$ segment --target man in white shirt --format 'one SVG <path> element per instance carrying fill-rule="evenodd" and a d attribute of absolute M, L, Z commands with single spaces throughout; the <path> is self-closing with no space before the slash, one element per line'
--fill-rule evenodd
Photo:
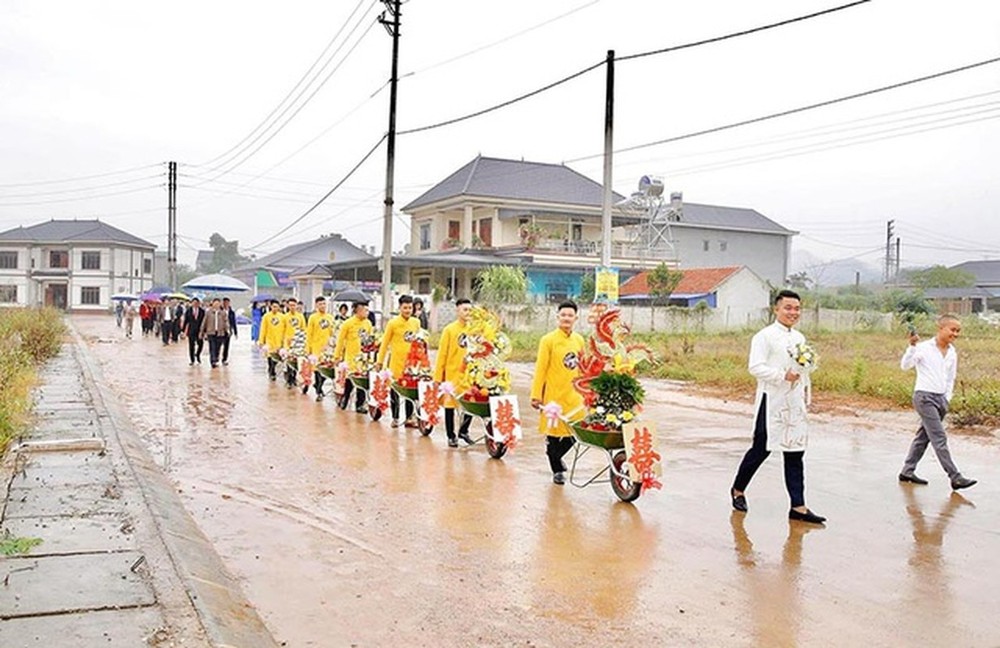
<path fill-rule="evenodd" d="M 916 466 L 923 456 L 928 445 L 932 445 L 941 466 L 950 477 L 952 489 L 957 490 L 973 486 L 978 481 L 963 477 L 951 458 L 943 423 L 953 392 L 957 369 L 957 352 L 952 343 L 960 336 L 961 324 L 957 316 L 946 314 L 937 320 L 938 331 L 934 338 L 918 343 L 920 338 L 914 330 L 910 330 L 909 345 L 899 364 L 904 371 L 915 367 L 917 374 L 913 397 L 913 405 L 921 420 L 921 424 L 912 443 L 898 478 L 900 482 L 923 484 L 929 483 L 915 474 Z"/>
<path fill-rule="evenodd" d="M 730 492 L 733 509 L 746 513 L 748 509 L 745 492 L 757 470 L 773 450 L 783 451 L 785 484 L 790 498 L 789 519 L 817 524 L 825 523 L 826 518 L 812 512 L 805 504 L 803 459 L 807 441 L 806 408 L 810 398 L 811 385 L 807 368 L 800 366 L 793 358 L 796 348 L 805 345 L 805 337 L 793 327 L 798 323 L 801 311 L 801 301 L 798 294 L 789 290 L 782 290 L 776 295 L 774 309 L 776 321 L 755 334 L 752 340 L 748 364 L 749 371 L 757 380 L 755 407 L 756 413 L 752 445 L 742 460 Z"/>

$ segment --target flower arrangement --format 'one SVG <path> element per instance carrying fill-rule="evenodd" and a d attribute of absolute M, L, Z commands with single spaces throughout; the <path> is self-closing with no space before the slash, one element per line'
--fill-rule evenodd
<path fill-rule="evenodd" d="M 546 232 L 541 226 L 532 223 L 528 223 L 520 226 L 519 231 L 519 238 L 526 249 L 531 250 L 536 247 L 540 239 L 544 237 Z"/>
<path fill-rule="evenodd" d="M 376 368 L 376 361 L 377 355 L 381 341 L 381 334 L 378 332 L 369 333 L 363 330 L 359 332 L 361 343 L 361 351 L 354 359 L 353 365 L 355 369 L 354 374 L 367 376 L 370 371 Z"/>
<path fill-rule="evenodd" d="M 412 339 L 409 351 L 405 361 L 403 375 L 398 382 L 399 385 L 408 389 L 417 389 L 417 385 L 420 381 L 432 379 L 432 371 L 427 352 L 428 346 L 428 334 L 426 330 L 421 329 L 412 335 Z"/>
<path fill-rule="evenodd" d="M 489 400 L 489 396 L 505 394 L 511 389 L 511 375 L 504 363 L 511 353 L 511 345 L 509 339 L 501 330 L 499 317 L 494 313 L 481 306 L 475 306 L 470 313 L 466 336 L 467 341 L 463 381 L 465 389 L 459 397 L 462 401 L 485 402 Z"/>
<path fill-rule="evenodd" d="M 811 346 L 804 342 L 801 342 L 788 349 L 789 354 L 795 363 L 802 369 L 808 371 L 816 368 L 818 361 L 818 355 Z"/>
<path fill-rule="evenodd" d="M 597 312 L 594 332 L 590 337 L 580 359 L 581 376 L 574 380 L 574 385 L 584 398 L 586 413 L 578 425 L 597 431 L 620 431 L 625 424 L 635 419 L 641 409 L 645 394 L 644 389 L 635 376 L 636 370 L 641 364 L 654 361 L 651 351 L 643 345 L 628 343 L 629 327 L 620 320 L 620 310 L 602 305 Z"/>

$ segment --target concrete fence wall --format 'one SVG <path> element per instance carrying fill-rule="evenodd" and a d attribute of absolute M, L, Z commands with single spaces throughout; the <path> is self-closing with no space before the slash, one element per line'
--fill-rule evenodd
<path fill-rule="evenodd" d="M 622 319 L 636 333 L 657 332 L 673 333 L 684 332 L 717 332 L 758 329 L 770 321 L 770 309 L 723 307 L 702 310 L 672 307 L 622 306 Z M 823 309 L 809 309 L 803 312 L 799 327 L 805 331 L 816 330 L 844 331 L 863 330 L 889 330 L 893 322 L 893 314 L 885 313 Z M 556 328 L 556 305 L 503 305 L 497 309 L 501 313 L 505 330 L 521 332 L 543 332 Z M 454 319 L 455 311 L 453 303 L 434 304 L 431 320 L 431 329 L 438 331 Z M 592 325 L 587 322 L 587 307 L 583 306 L 576 330 L 585 335 L 591 331 Z"/>

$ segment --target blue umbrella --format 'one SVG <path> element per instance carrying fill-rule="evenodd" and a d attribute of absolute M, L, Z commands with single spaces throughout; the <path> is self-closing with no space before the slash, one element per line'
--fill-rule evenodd
<path fill-rule="evenodd" d="M 274 295 L 263 293 L 252 296 L 249 301 L 252 303 L 255 302 L 268 302 L 275 299 Z"/>

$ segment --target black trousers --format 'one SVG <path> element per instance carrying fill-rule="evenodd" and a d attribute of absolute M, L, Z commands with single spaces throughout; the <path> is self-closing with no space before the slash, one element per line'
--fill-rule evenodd
<path fill-rule="evenodd" d="M 204 341 L 197 333 L 193 333 L 188 337 L 189 357 L 191 363 L 200 362 L 200 355 L 203 351 Z"/>
<path fill-rule="evenodd" d="M 222 336 L 221 359 L 223 363 L 227 363 L 228 361 L 230 343 L 231 335 Z"/>
<path fill-rule="evenodd" d="M 164 345 L 169 344 L 171 336 L 172 326 L 172 321 L 163 321 L 160 325 L 160 332 L 162 337 L 162 341 Z"/>
<path fill-rule="evenodd" d="M 455 424 L 455 408 L 445 408 L 445 423 L 447 438 L 452 439 L 457 438 L 454 430 Z M 472 420 L 472 416 L 468 413 L 462 412 L 462 421 L 459 430 L 459 434 L 464 435 L 468 435 Z"/>
<path fill-rule="evenodd" d="M 746 453 L 740 465 L 732 487 L 734 490 L 742 492 L 746 490 L 756 472 L 771 453 L 767 450 L 766 395 L 762 399 L 756 418 L 752 446 Z M 784 451 L 784 477 L 792 508 L 805 506 L 804 493 L 804 466 L 803 461 L 804 451 L 788 452 Z"/>
<path fill-rule="evenodd" d="M 326 379 L 320 372 L 314 371 L 313 377 L 314 383 L 314 389 L 317 394 L 321 394 L 323 391 L 323 385 Z"/>
<path fill-rule="evenodd" d="M 563 460 L 566 453 L 571 449 L 576 440 L 571 436 L 561 437 L 546 435 L 546 452 L 552 473 L 565 472 L 567 468 Z"/>
<path fill-rule="evenodd" d="M 399 416 L 399 403 L 400 395 L 394 390 L 390 390 L 390 407 L 393 421 L 398 420 Z M 406 400 L 405 405 L 405 411 L 406 419 L 408 420 L 412 418 L 414 413 L 414 409 L 413 402 L 409 400 Z"/>
<path fill-rule="evenodd" d="M 223 336 L 215 335 L 209 335 L 208 337 L 210 358 L 211 365 L 214 366 L 218 365 L 219 359 L 219 355 Z"/>
<path fill-rule="evenodd" d="M 356 390 L 354 388 L 353 382 L 347 379 L 345 386 L 344 398 L 349 402 L 349 397 L 352 390 L 356 391 L 356 409 L 366 408 L 366 401 L 365 394 L 360 389 Z"/>
<path fill-rule="evenodd" d="M 179 318 L 175 318 L 172 323 L 170 334 L 173 342 L 178 342 L 181 329 L 181 323 Z"/>
<path fill-rule="evenodd" d="M 268 376 L 272 378 L 276 378 L 276 369 L 277 361 L 270 357 L 267 358 L 268 370 Z"/>

